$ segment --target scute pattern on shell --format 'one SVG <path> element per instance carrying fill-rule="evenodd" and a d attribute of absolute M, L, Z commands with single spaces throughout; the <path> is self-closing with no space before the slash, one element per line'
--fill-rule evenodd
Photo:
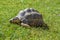
<path fill-rule="evenodd" d="M 43 23 L 42 17 L 43 16 L 37 13 L 33 13 L 33 12 L 29 15 L 25 15 L 25 17 L 22 21 L 23 23 L 28 24 L 31 26 L 38 26 L 42 23 Z"/>
<path fill-rule="evenodd" d="M 32 8 L 27 8 L 25 9 L 20 11 L 16 17 L 18 17 L 21 21 L 24 17 L 25 16 L 31 14 L 34 12 L 39 14 L 40 13 L 36 10 Z"/>
<path fill-rule="evenodd" d="M 19 14 L 17 16 L 22 22 L 23 23 L 33 26 L 37 26 L 36 25 L 38 26 L 43 23 L 42 15 L 36 10 L 32 8 L 27 8 L 19 12 Z"/>

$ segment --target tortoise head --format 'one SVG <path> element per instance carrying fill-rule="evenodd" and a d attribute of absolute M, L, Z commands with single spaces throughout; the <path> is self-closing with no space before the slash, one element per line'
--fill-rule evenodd
<path fill-rule="evenodd" d="M 20 21 L 18 17 L 16 17 L 11 19 L 10 18 L 10 23 L 19 24 L 21 23 L 21 19 Z"/>

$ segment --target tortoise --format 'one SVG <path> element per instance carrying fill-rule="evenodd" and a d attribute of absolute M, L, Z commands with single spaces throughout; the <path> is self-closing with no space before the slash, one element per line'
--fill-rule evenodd
<path fill-rule="evenodd" d="M 18 14 L 18 15 L 11 19 L 10 18 L 10 23 L 12 23 L 24 26 L 29 27 L 35 26 L 36 27 L 40 27 L 38 26 L 43 27 L 47 27 L 47 23 L 46 25 L 45 22 L 43 20 L 42 14 L 39 13 L 36 9 L 32 8 L 27 8 L 23 10 L 21 10 Z"/>

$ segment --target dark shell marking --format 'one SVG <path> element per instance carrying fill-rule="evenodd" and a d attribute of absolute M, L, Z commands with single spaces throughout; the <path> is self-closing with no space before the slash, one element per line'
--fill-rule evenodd
<path fill-rule="evenodd" d="M 21 16 L 24 16 L 25 14 L 25 12 L 20 13 Z"/>
<path fill-rule="evenodd" d="M 32 13 L 32 14 L 25 16 L 25 19 L 21 21 L 24 22 L 22 23 L 29 24 L 31 26 L 40 26 L 43 22 L 42 18 L 41 20 L 42 16 L 43 15 L 35 14 Z"/>
<path fill-rule="evenodd" d="M 32 8 L 29 8 L 25 9 L 25 12 L 38 12 L 38 11 Z"/>

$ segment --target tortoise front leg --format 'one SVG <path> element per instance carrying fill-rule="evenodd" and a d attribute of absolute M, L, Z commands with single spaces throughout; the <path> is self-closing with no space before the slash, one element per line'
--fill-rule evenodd
<path fill-rule="evenodd" d="M 30 25 L 23 23 L 21 23 L 21 26 L 28 27 L 30 27 Z"/>

